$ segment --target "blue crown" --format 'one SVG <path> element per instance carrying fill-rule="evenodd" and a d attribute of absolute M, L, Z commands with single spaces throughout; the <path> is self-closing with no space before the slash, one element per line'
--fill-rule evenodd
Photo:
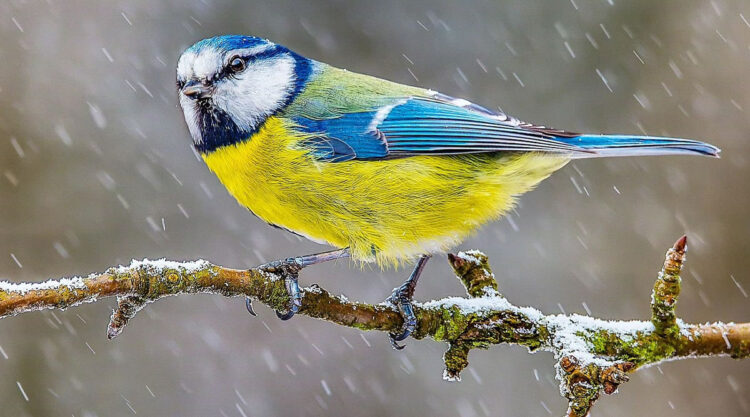
<path fill-rule="evenodd" d="M 190 47 L 186 51 L 197 53 L 205 49 L 214 49 L 224 51 L 228 51 L 238 49 L 250 48 L 273 43 L 268 40 L 256 37 L 243 35 L 223 35 L 201 40 Z"/>

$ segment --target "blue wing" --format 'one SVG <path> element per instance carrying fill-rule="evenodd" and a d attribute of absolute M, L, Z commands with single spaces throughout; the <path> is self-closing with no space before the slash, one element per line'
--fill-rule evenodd
<path fill-rule="evenodd" d="M 582 157 L 682 153 L 701 153 L 714 155 L 719 151 L 712 146 L 695 141 L 679 139 L 625 136 L 602 136 L 582 135 L 525 123 L 501 113 L 491 111 L 469 102 L 438 94 L 431 98 L 415 97 L 397 99 L 372 111 L 344 114 L 335 118 L 316 120 L 300 117 L 294 119 L 301 130 L 313 136 L 305 144 L 317 158 L 330 162 L 340 162 L 354 159 L 365 160 L 418 155 L 447 155 L 496 152 L 545 152 L 566 154 L 572 157 Z"/>

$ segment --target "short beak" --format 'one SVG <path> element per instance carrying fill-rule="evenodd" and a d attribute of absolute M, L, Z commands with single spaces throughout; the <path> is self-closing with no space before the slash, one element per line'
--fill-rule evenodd
<path fill-rule="evenodd" d="M 192 80 L 185 85 L 182 89 L 182 93 L 188 97 L 194 99 L 204 99 L 210 97 L 211 93 L 211 87 L 200 82 L 196 80 Z"/>

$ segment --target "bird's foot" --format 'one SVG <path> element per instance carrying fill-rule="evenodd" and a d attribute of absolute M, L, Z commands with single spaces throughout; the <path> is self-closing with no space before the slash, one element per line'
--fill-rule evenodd
<path fill-rule="evenodd" d="M 402 327 L 398 333 L 389 333 L 389 339 L 393 348 L 399 350 L 403 349 L 406 345 L 400 345 L 396 342 L 402 341 L 409 337 L 416 329 L 417 321 L 412 302 L 413 296 L 419 279 L 427 262 L 430 258 L 430 255 L 422 255 L 419 259 L 409 278 L 399 287 L 395 289 L 393 293 L 386 301 L 394 305 L 397 309 L 403 320 Z"/>
<path fill-rule="evenodd" d="M 349 253 L 347 248 L 337 250 L 316 254 L 290 258 L 269 262 L 258 267 L 259 270 L 283 276 L 290 301 L 285 311 L 276 311 L 276 315 L 283 320 L 289 320 L 300 310 L 302 296 L 298 281 L 300 271 L 305 267 L 337 259 L 348 257 Z M 256 316 L 255 312 L 252 305 L 252 300 L 248 297 L 246 300 L 246 306 L 248 311 L 251 315 Z"/>
<path fill-rule="evenodd" d="M 390 297 L 386 301 L 394 305 L 403 319 L 403 323 L 401 329 L 396 333 L 389 333 L 389 340 L 393 348 L 397 350 L 402 350 L 405 346 L 398 343 L 409 337 L 416 329 L 417 322 L 412 303 L 412 299 L 416 285 L 412 285 L 412 281 L 408 281 L 401 286 L 396 288 Z"/>
<path fill-rule="evenodd" d="M 301 293 L 298 282 L 298 277 L 299 273 L 305 266 L 303 257 L 296 257 L 278 261 L 273 261 L 258 267 L 261 271 L 282 275 L 284 278 L 287 291 L 290 297 L 290 301 L 285 311 L 276 311 L 276 315 L 282 320 L 289 320 L 298 312 L 301 305 Z M 251 298 L 246 297 L 246 307 L 249 313 L 253 316 L 257 316 L 252 304 Z"/>

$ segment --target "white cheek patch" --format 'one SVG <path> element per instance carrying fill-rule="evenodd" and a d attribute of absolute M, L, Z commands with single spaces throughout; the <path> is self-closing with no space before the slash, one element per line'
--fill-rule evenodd
<path fill-rule="evenodd" d="M 248 131 L 254 130 L 263 120 L 281 107 L 294 88 L 295 74 L 295 61 L 290 55 L 283 55 L 270 59 L 263 59 L 250 63 L 243 73 L 228 78 L 217 85 L 213 98 L 214 104 L 229 114 L 240 129 Z"/>
<path fill-rule="evenodd" d="M 197 103 L 180 92 L 179 97 L 180 103 L 183 110 L 184 117 L 190 133 L 196 145 L 201 144 L 203 141 L 202 135 L 199 124 L 199 115 L 197 107 Z"/>

